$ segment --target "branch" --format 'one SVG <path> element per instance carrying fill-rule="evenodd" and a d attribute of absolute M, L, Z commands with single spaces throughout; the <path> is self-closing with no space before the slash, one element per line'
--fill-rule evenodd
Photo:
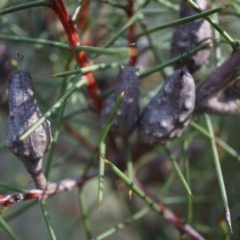
<path fill-rule="evenodd" d="M 138 52 L 135 41 L 134 42 L 135 36 L 136 24 L 134 21 L 129 27 L 128 32 L 128 36 L 129 54 L 129 65 L 135 66 L 137 61 L 138 53 Z M 128 3 L 126 7 L 126 12 L 129 19 L 133 16 L 134 12 L 134 1 L 132 0 L 128 0 Z"/>
<path fill-rule="evenodd" d="M 138 181 L 137 184 L 138 184 L 140 189 L 144 192 L 145 195 L 149 198 L 156 204 L 158 204 L 159 210 L 163 215 L 165 219 L 169 220 L 171 223 L 175 225 L 175 226 L 180 232 L 185 234 L 191 237 L 191 239 L 196 240 L 204 240 L 205 238 L 198 233 L 195 229 L 193 229 L 191 225 L 183 223 L 180 217 L 178 216 L 171 210 L 155 195 L 151 193 Z"/>
<path fill-rule="evenodd" d="M 68 13 L 62 0 L 50 0 L 52 4 L 52 8 L 55 12 L 62 24 L 66 34 L 67 35 L 69 44 L 72 48 L 74 56 L 79 67 L 86 67 L 91 65 L 89 61 L 85 52 L 83 51 L 79 52 L 79 53 L 76 51 L 76 47 L 81 45 L 81 42 L 76 30 L 75 24 L 74 23 L 70 17 Z M 102 107 L 102 101 L 100 97 L 100 91 L 97 85 L 96 86 L 95 78 L 92 72 L 90 72 L 83 74 L 87 77 L 88 83 L 88 91 L 90 96 L 97 111 L 100 112 L 100 111 Z"/>
<path fill-rule="evenodd" d="M 111 162 L 105 158 L 105 162 L 115 175 L 125 183 L 131 190 L 151 208 L 154 212 L 168 220 L 178 229 L 183 233 L 184 233 L 191 237 L 191 239 L 198 240 L 204 240 L 204 238 L 189 225 L 182 222 L 180 218 L 176 215 L 159 200 L 140 185 L 140 187 L 135 184 L 133 184 L 132 179 L 130 179 L 118 168 Z"/>
<path fill-rule="evenodd" d="M 87 181 L 88 180 L 96 176 L 97 174 L 96 172 L 92 172 L 83 178 L 81 177 L 75 177 L 71 179 L 67 179 L 54 183 L 49 183 L 47 188 L 46 190 L 34 189 L 25 192 L 6 195 L 0 195 L 0 206 L 10 207 L 14 204 L 24 201 L 28 200 L 39 199 L 49 197 L 58 193 L 63 192 L 70 191 L 74 188 L 77 187 L 81 188 Z"/>

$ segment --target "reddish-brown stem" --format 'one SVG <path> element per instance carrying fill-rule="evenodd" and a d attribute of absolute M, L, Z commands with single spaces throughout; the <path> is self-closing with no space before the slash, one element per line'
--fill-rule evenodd
<path fill-rule="evenodd" d="M 50 0 L 52 4 L 52 8 L 61 22 L 65 31 L 66 35 L 67 35 L 69 44 L 72 48 L 74 56 L 79 67 L 85 67 L 91 65 L 89 61 L 85 52 L 84 51 L 78 52 L 75 49 L 75 47 L 81 45 L 81 42 L 79 37 L 77 33 L 75 25 L 67 11 L 64 4 L 62 0 Z M 89 72 L 85 74 L 85 75 L 88 81 L 88 85 L 87 86 L 90 97 L 97 111 L 100 112 L 100 111 L 102 107 L 102 100 L 100 97 L 100 92 L 98 87 L 96 84 L 94 76 L 92 72 Z"/>
<path fill-rule="evenodd" d="M 89 7 L 89 5 L 90 1 L 88 0 L 83 0 L 81 6 L 81 8 L 79 14 L 79 27 L 82 31 L 85 28 L 88 21 Z"/>
<path fill-rule="evenodd" d="M 129 64 L 133 66 L 135 66 L 135 65 L 137 61 L 137 57 L 138 55 L 136 45 L 134 41 L 135 33 L 135 23 L 134 23 L 130 25 L 128 32 L 128 36 L 129 54 Z M 134 2 L 133 0 L 129 0 L 129 2 L 126 8 L 127 15 L 129 19 L 131 18 L 134 12 Z"/>
<path fill-rule="evenodd" d="M 29 200 L 39 199 L 49 197 L 54 194 L 67 191 L 71 191 L 73 188 L 78 187 L 82 187 L 87 181 L 88 180 L 96 176 L 98 174 L 95 172 L 92 173 L 87 175 L 84 178 L 80 177 L 74 177 L 76 178 L 62 180 L 58 182 L 54 183 L 50 183 L 47 185 L 47 189 L 43 190 L 41 189 L 33 189 L 25 192 L 6 195 L 0 195 L 0 206 L 3 206 L 8 207 L 20 202 L 24 201 Z"/>
<path fill-rule="evenodd" d="M 78 26 L 77 27 L 82 31 L 84 31 L 84 33 L 82 36 L 82 43 L 85 45 L 89 46 L 94 45 L 93 38 L 93 29 L 88 28 L 87 30 L 87 26 L 89 19 L 89 6 L 90 0 L 82 0 L 80 11 L 78 13 L 78 17 L 79 15 L 77 22 L 78 22 Z"/>
<path fill-rule="evenodd" d="M 202 240 L 206 239 L 202 236 L 194 229 L 188 224 L 183 223 L 180 217 L 178 216 L 171 210 L 155 195 L 149 192 L 139 181 L 135 180 L 135 181 L 144 193 L 154 202 L 158 204 L 160 212 L 163 214 L 164 218 L 168 220 L 183 234 L 188 235 L 191 239 L 196 240 Z"/>
<path fill-rule="evenodd" d="M 85 138 L 79 133 L 66 121 L 64 121 L 63 125 L 65 129 L 70 136 L 77 141 L 87 149 L 88 149 L 89 152 L 93 152 L 94 150 L 94 146 L 85 139 L 87 138 Z"/>

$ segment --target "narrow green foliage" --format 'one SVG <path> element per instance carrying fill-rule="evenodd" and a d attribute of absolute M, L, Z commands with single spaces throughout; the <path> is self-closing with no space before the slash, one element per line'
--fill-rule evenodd
<path fill-rule="evenodd" d="M 55 77 L 64 77 L 75 74 L 83 74 L 91 71 L 92 72 L 97 70 L 101 70 L 109 68 L 117 68 L 124 64 L 122 63 L 124 62 L 117 63 L 119 62 L 112 62 L 114 63 L 106 64 L 104 63 L 93 65 L 87 67 L 81 68 L 74 70 L 67 71 L 59 73 L 52 75 Z"/>
<path fill-rule="evenodd" d="M 9 239 L 16 240 L 20 240 L 20 238 L 15 234 L 11 228 L 4 219 L 0 216 L 0 225 L 3 230 L 4 228 L 4 230 L 7 234 L 9 237 Z"/>
<path fill-rule="evenodd" d="M 230 35 L 224 30 L 223 30 L 215 20 L 208 16 L 203 17 L 213 26 L 213 28 L 217 30 L 220 34 L 228 43 L 233 49 L 234 50 L 237 46 L 238 45 L 236 41 L 234 41 Z M 185 0 L 186 2 L 198 12 L 202 12 L 201 8 L 192 0 Z"/>
<path fill-rule="evenodd" d="M 232 227 L 230 213 L 227 195 L 225 185 L 221 168 L 220 160 L 218 154 L 216 145 L 214 140 L 214 134 L 211 121 L 209 116 L 205 114 L 205 118 L 207 125 L 209 133 L 211 136 L 211 141 L 210 139 L 212 153 L 213 155 L 213 159 L 216 171 L 217 177 L 219 184 L 221 195 L 223 203 L 225 209 L 226 219 L 229 225 L 231 231 L 232 233 Z"/>
<path fill-rule="evenodd" d="M 183 60 L 188 58 L 189 57 L 189 53 L 193 54 L 192 55 L 201 50 L 210 46 L 210 42 L 198 46 L 192 49 L 187 50 L 189 51 L 184 52 L 180 55 L 176 57 L 169 59 L 171 60 L 163 61 L 165 62 L 158 65 L 153 66 L 155 67 L 149 67 L 148 70 L 144 71 L 145 72 L 140 73 L 140 78 L 143 78 L 148 76 L 160 70 L 161 70 L 166 67 L 170 66 L 176 62 L 180 60 Z"/>
<path fill-rule="evenodd" d="M 129 179 L 133 180 L 134 174 L 133 165 L 131 153 L 131 147 L 130 143 L 126 140 L 126 144 L 124 145 L 126 145 L 127 153 L 127 171 Z M 129 190 L 129 197 L 131 200 L 132 194 L 132 190 Z"/>
<path fill-rule="evenodd" d="M 171 219 L 172 215 L 173 214 L 169 211 L 171 210 L 166 210 L 159 202 L 157 203 L 155 202 L 140 189 L 136 184 L 132 183 L 132 180 L 128 178 L 125 174 L 112 163 L 108 160 L 106 158 L 105 163 L 106 164 L 107 164 L 116 176 L 120 179 L 130 188 L 131 188 L 134 193 L 143 201 L 147 204 L 149 208 L 162 217 L 163 215 L 165 219 Z"/>
<path fill-rule="evenodd" d="M 54 155 L 56 148 L 57 143 L 60 135 L 60 131 L 65 108 L 66 104 L 66 100 L 65 100 L 59 110 L 57 114 L 57 120 L 56 118 L 55 128 L 52 135 L 52 144 L 48 155 L 46 167 L 45 172 L 46 177 L 48 180 L 50 173 L 51 169 Z M 61 86 L 60 95 L 61 96 L 66 92 L 67 88 L 67 82 L 65 81 L 63 81 Z"/>
<path fill-rule="evenodd" d="M 19 188 L 15 187 L 14 185 L 10 184 L 2 183 L 0 180 L 0 191 L 3 192 L 5 190 L 16 192 L 24 192 Z"/>
<path fill-rule="evenodd" d="M 43 116 L 26 131 L 20 136 L 20 140 L 22 140 L 29 136 L 30 133 L 32 132 L 45 121 L 46 121 L 49 116 L 58 109 L 64 104 L 65 104 L 66 99 L 77 90 L 86 85 L 87 81 L 85 78 L 83 78 L 76 82 L 70 89 L 66 91 L 64 95 L 50 108 L 49 109 Z"/>
<path fill-rule="evenodd" d="M 36 200 L 34 201 L 33 201 L 29 203 L 25 204 L 27 205 L 22 206 L 18 209 L 14 211 L 10 214 L 7 217 L 6 215 L 6 220 L 9 221 L 10 221 L 20 216 L 21 216 L 21 214 L 25 213 L 33 207 L 37 205 L 38 203 L 38 201 Z"/>
<path fill-rule="evenodd" d="M 162 209 L 158 206 L 160 205 L 156 203 L 143 192 L 137 185 L 133 183 L 131 179 L 130 179 L 118 168 L 111 162 L 109 160 L 105 159 L 105 164 L 107 164 L 116 176 L 124 182 L 133 192 L 149 206 L 152 210 L 158 214 L 163 215 Z"/>
<path fill-rule="evenodd" d="M 195 122 L 193 121 L 191 121 L 190 125 L 200 133 L 207 138 L 212 140 L 214 141 L 225 150 L 228 154 L 232 156 L 239 161 L 240 161 L 240 156 L 237 151 L 230 146 L 225 142 L 217 137 L 213 138 L 212 137 L 207 131 Z"/>
<path fill-rule="evenodd" d="M 124 6 L 121 4 L 119 4 L 110 0 L 102 0 L 102 3 L 109 4 L 109 5 L 114 7 L 117 8 L 121 9 L 125 11 L 126 10 L 125 6 Z"/>
<path fill-rule="evenodd" d="M 41 208 L 44 218 L 49 234 L 49 238 L 52 240 L 57 240 L 55 233 L 52 226 L 50 222 L 50 219 L 46 204 L 46 199 L 42 199 L 41 201 L 40 199 L 40 204 Z"/>
<path fill-rule="evenodd" d="M 136 68 L 141 80 L 139 84 L 140 94 L 138 101 L 142 110 L 147 103 L 147 99 L 152 97 L 163 80 L 173 73 L 177 61 L 184 67 L 185 62 L 208 49 L 212 49 L 208 64 L 194 75 L 195 84 L 203 82 L 214 69 L 226 59 L 239 43 L 237 32 L 237 22 L 240 16 L 240 0 L 231 1 L 226 5 L 221 1 L 207 1 L 209 10 L 202 10 L 194 0 L 184 0 L 194 10 L 189 8 L 192 15 L 184 18 L 178 18 L 180 11 L 180 1 L 150 0 L 132 1 L 105 0 L 95 1 L 59 1 L 55 0 L 15 1 L 5 0 L 0 3 L 1 32 L 0 37 L 0 71 L 4 72 L 8 63 L 14 65 L 14 69 L 30 71 L 34 77 L 35 92 L 38 103 L 45 113 L 41 118 L 30 126 L 20 137 L 21 141 L 26 138 L 47 119 L 51 120 L 53 142 L 43 164 L 47 180 L 57 184 L 67 182 L 64 195 L 57 191 L 49 203 L 44 199 L 27 199 L 35 196 L 31 176 L 15 163 L 15 157 L 8 151 L 5 141 L 6 116 L 11 115 L 7 108 L 7 73 L 0 85 L 1 119 L 2 138 L 0 140 L 2 178 L 0 185 L 2 206 L 8 201 L 14 201 L 15 192 L 26 193 L 27 198 L 8 207 L 3 207 L 0 216 L 1 237 L 15 240 L 26 239 L 29 229 L 36 227 L 36 236 L 46 235 L 52 240 L 68 238 L 73 239 L 81 238 L 89 240 L 116 239 L 120 237 L 142 239 L 208 239 L 238 239 L 239 231 L 233 224 L 234 232 L 231 236 L 232 226 L 228 201 L 233 204 L 232 221 L 239 218 L 239 207 L 236 201 L 238 174 L 236 166 L 240 163 L 239 147 L 232 141 L 238 139 L 238 135 L 231 130 L 238 127 L 239 114 L 233 117 L 229 125 L 230 116 L 215 116 L 217 128 L 221 130 L 221 138 L 214 136 L 213 127 L 209 116 L 204 116 L 204 127 L 197 123 L 203 120 L 199 112 L 193 117 L 197 120 L 190 122 L 190 131 L 186 131 L 178 140 L 166 145 L 148 146 L 139 141 L 138 126 L 127 137 L 117 136 L 110 131 L 116 115 L 126 117 L 119 109 L 124 97 L 124 91 L 120 94 L 104 125 L 100 122 L 101 112 L 91 108 L 92 96 L 99 94 L 103 103 L 118 79 L 115 78 L 116 69 L 123 65 L 131 65 Z M 187 44 L 181 55 L 170 59 L 173 29 L 182 25 L 187 31 L 191 23 L 197 27 L 186 39 L 187 41 L 203 33 L 197 29 L 202 22 L 211 24 L 213 35 L 193 48 L 191 44 Z M 44 220 L 44 226 L 35 226 L 30 222 L 26 222 L 28 228 L 22 227 L 26 216 L 38 220 Z M 71 38 L 75 38 L 74 28 L 81 42 L 74 47 L 67 44 Z M 24 62 L 17 64 L 14 59 L 14 51 L 24 55 Z M 220 101 L 231 94 L 231 89 L 223 89 Z M 209 149 L 215 168 L 205 161 Z M 68 22 L 63 23 L 68 17 L 64 5 L 75 26 L 68 26 Z M 234 179 L 230 190 L 226 189 L 224 181 Z M 212 193 L 212 186 L 217 180 L 220 191 Z M 77 188 L 76 198 L 77 208 L 71 198 Z M 222 174 L 221 161 L 228 165 Z M 220 204 L 225 210 L 225 216 L 217 208 Z M 93 73 L 93 79 L 85 79 L 89 72 Z M 135 98 L 129 98 L 129 114 L 132 109 L 131 101 Z M 79 53 L 80 59 L 76 62 L 74 54 Z M 166 95 L 172 89 L 162 88 Z M 201 209 L 205 209 L 209 217 L 204 218 L 205 214 Z M 132 88 L 131 84 L 126 84 L 125 89 Z M 40 205 L 42 212 L 35 211 Z M 226 157 L 237 161 L 226 161 Z M 160 99 L 159 104 L 165 102 Z"/>
<path fill-rule="evenodd" d="M 29 8 L 42 6 L 51 7 L 51 5 L 49 1 L 45 0 L 36 0 L 38 1 L 34 1 L 20 4 L 13 7 L 11 7 L 3 9 L 0 10 L 0 16 L 11 13 Z"/>
<path fill-rule="evenodd" d="M 91 227 L 89 219 L 89 215 L 87 207 L 85 200 L 85 198 L 84 194 L 82 190 L 80 190 L 78 195 L 80 211 L 81 211 L 81 216 L 83 223 L 83 224 L 87 239 L 89 240 L 92 239 Z"/>
<path fill-rule="evenodd" d="M 169 9 L 172 11 L 176 12 L 179 11 L 179 7 L 176 5 L 171 3 L 171 2 L 163 0 L 156 0 L 156 2 L 160 3 L 160 4 Z"/>
<path fill-rule="evenodd" d="M 92 240 L 100 240 L 105 239 L 110 236 L 124 228 L 129 225 L 134 223 L 136 221 L 140 219 L 146 215 L 149 211 L 149 208 L 147 207 L 142 209 L 141 210 L 129 217 L 124 220 L 123 222 L 119 223 L 111 228 L 105 232 L 101 234 L 95 238 L 92 238 Z"/>
<path fill-rule="evenodd" d="M 98 184 L 98 205 L 101 205 L 103 200 L 104 187 L 105 171 L 105 166 L 104 162 L 106 150 L 106 146 L 104 142 L 103 141 L 100 145 L 99 154 L 100 155 L 99 160 L 99 167 Z"/>
<path fill-rule="evenodd" d="M 122 101 L 124 96 L 124 92 L 122 92 L 118 98 L 115 105 L 114 106 L 105 124 L 105 125 L 102 130 L 97 141 L 95 150 L 92 155 L 91 159 L 85 169 L 84 174 L 84 175 L 87 174 L 88 171 L 92 165 L 100 148 L 101 144 L 105 141 L 107 135 L 111 127 L 112 121 L 113 121 L 119 107 Z"/>
<path fill-rule="evenodd" d="M 221 6 L 220 8 L 217 8 L 205 11 L 201 13 L 195 15 L 180 19 L 175 20 L 168 23 L 162 24 L 158 26 L 156 26 L 147 30 L 142 32 L 136 36 L 136 39 L 144 35 L 149 35 L 147 34 L 153 33 L 157 31 L 170 28 L 175 27 L 179 25 L 193 21 L 213 14 L 218 12 L 222 10 Z"/>
<path fill-rule="evenodd" d="M 171 161 L 173 165 L 174 169 L 176 172 L 176 173 L 180 180 L 183 185 L 183 186 L 186 191 L 188 195 L 188 196 L 192 197 L 192 192 L 188 183 L 179 166 L 176 160 L 172 157 L 170 152 L 168 148 L 167 147 L 165 148 L 164 149 L 166 153 L 166 154 Z"/>
<path fill-rule="evenodd" d="M 105 43 L 104 47 L 107 48 L 112 45 L 113 45 L 113 44 L 119 37 L 120 36 L 134 23 L 140 18 L 141 18 L 142 14 L 141 11 L 142 13 L 142 7 L 139 7 L 132 16 L 132 17 L 128 19 L 128 20 L 125 24 L 121 29 L 117 31 L 113 38 L 106 44 Z"/>
<path fill-rule="evenodd" d="M 121 93 L 118 98 L 115 105 L 110 114 L 100 135 L 97 142 L 97 147 L 99 148 L 101 143 L 104 141 L 111 127 L 112 122 L 122 101 L 124 97 L 124 92 L 121 92 Z"/>
<path fill-rule="evenodd" d="M 20 36 L 14 36 L 10 35 L 0 34 L 0 39 L 3 40 L 16 42 L 21 43 L 29 43 L 37 45 L 46 46 L 52 47 L 65 50 L 72 51 L 72 49 L 68 44 L 60 43 L 62 42 L 52 41 L 48 40 L 39 38 L 35 39 L 35 38 Z M 98 54 L 105 55 L 124 56 L 128 57 L 128 48 L 123 48 L 125 47 L 119 48 L 102 48 L 98 47 L 86 46 L 80 45 L 82 46 L 78 46 L 74 49 L 80 52 L 81 51 L 85 51 L 85 52 Z"/>
<path fill-rule="evenodd" d="M 165 196 L 167 194 L 173 183 L 176 175 L 176 171 L 173 169 L 171 169 L 169 174 L 163 186 L 160 191 L 160 195 L 163 196 Z"/>
<path fill-rule="evenodd" d="M 184 138 L 183 143 L 181 149 L 181 154 L 183 161 L 184 171 L 184 175 L 187 183 L 190 188 L 191 188 L 190 181 L 190 171 L 189 160 L 187 154 L 188 141 L 185 139 Z M 192 219 L 193 215 L 193 197 L 189 195 L 188 196 L 187 200 L 188 198 L 187 209 L 188 209 L 187 216 L 187 222 L 190 223 Z"/>

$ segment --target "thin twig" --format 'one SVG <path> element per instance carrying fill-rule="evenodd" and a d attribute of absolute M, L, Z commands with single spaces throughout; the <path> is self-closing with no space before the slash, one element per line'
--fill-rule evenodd
<path fill-rule="evenodd" d="M 67 35 L 69 44 L 72 48 L 74 56 L 79 67 L 83 67 L 90 66 L 91 64 L 87 57 L 86 53 L 84 51 L 78 52 L 74 49 L 78 46 L 82 44 L 76 30 L 75 24 L 74 23 L 70 17 L 62 0 L 49 0 L 52 4 L 52 8 L 58 17 L 62 24 L 64 28 L 66 35 Z M 100 112 L 100 111 L 102 107 L 102 101 L 100 97 L 100 89 L 99 91 L 97 84 L 96 86 L 95 78 L 92 72 L 89 72 L 83 75 L 87 76 L 86 77 L 88 81 L 87 85 L 89 94 L 97 111 Z"/>
<path fill-rule="evenodd" d="M 5 195 L 0 195 L 0 206 L 3 206 L 8 207 L 20 202 L 28 200 L 39 199 L 49 197 L 58 193 L 63 192 L 70 191 L 74 188 L 77 187 L 81 188 L 87 181 L 88 180 L 98 175 L 97 174 L 96 172 L 91 172 L 93 173 L 88 173 L 84 178 L 82 177 L 76 177 L 63 180 L 53 183 L 49 183 L 47 189 L 45 190 L 38 189 L 34 189 L 27 191 L 24 192 Z"/>
<path fill-rule="evenodd" d="M 186 224 L 182 223 L 181 219 L 176 215 L 160 201 L 159 201 L 151 195 L 148 193 L 146 194 L 147 190 L 143 191 L 140 187 L 135 184 L 133 184 L 131 179 L 130 179 L 118 168 L 111 162 L 109 160 L 105 159 L 105 164 L 107 164 L 116 176 L 119 178 L 138 196 L 155 212 L 166 219 L 170 221 L 175 227 L 195 240 L 204 240 L 204 237 L 203 237 L 197 232 L 188 224 Z"/>

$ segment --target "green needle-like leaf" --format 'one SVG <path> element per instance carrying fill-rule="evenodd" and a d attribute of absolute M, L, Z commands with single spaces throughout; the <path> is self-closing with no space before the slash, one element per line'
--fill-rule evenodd
<path fill-rule="evenodd" d="M 230 213 L 228 201 L 225 184 L 224 181 L 222 172 L 221 167 L 220 160 L 218 154 L 217 148 L 214 139 L 214 134 L 211 121 L 209 116 L 207 115 L 205 115 L 205 117 L 209 133 L 211 136 L 212 137 L 210 141 L 211 145 L 212 152 L 213 156 L 213 159 L 216 171 L 217 177 L 219 184 L 221 195 L 223 203 L 225 209 L 226 219 L 229 225 L 231 231 L 232 233 L 232 227 Z"/>

